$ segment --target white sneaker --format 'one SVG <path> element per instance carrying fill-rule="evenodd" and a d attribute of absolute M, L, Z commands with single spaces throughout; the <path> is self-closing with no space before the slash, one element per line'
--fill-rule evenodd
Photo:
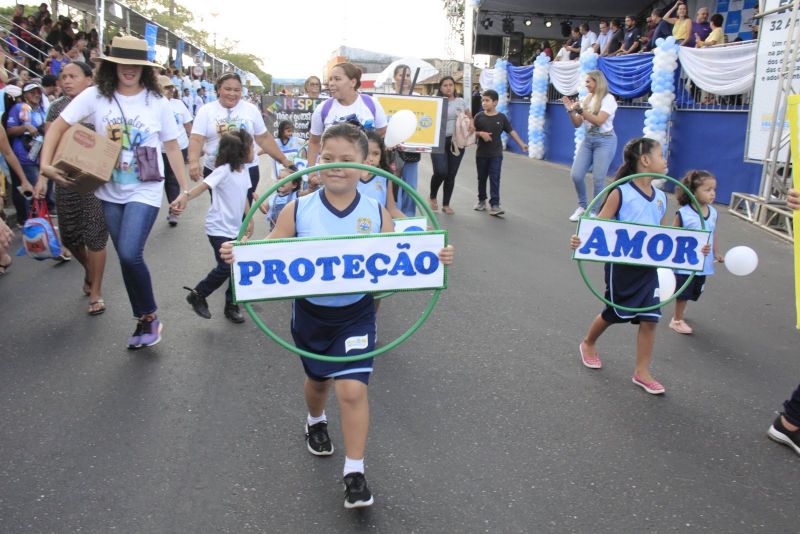
<path fill-rule="evenodd" d="M 573 213 L 569 218 L 569 220 L 573 222 L 577 222 L 585 212 L 585 209 L 579 206 Z"/>

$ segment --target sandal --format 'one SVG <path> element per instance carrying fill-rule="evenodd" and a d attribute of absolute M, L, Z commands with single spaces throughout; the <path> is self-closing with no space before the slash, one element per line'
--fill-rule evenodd
<path fill-rule="evenodd" d="M 428 203 L 432 211 L 437 211 L 439 208 L 437 199 L 433 198 L 428 198 Z"/>
<path fill-rule="evenodd" d="M 442 208 L 442 212 L 446 214 L 454 214 L 454 210 L 451 207 L 447 206 L 443 206 Z"/>
<path fill-rule="evenodd" d="M 104 313 L 106 309 L 105 307 L 104 300 L 101 298 L 89 303 L 88 314 L 93 316 L 100 315 Z"/>

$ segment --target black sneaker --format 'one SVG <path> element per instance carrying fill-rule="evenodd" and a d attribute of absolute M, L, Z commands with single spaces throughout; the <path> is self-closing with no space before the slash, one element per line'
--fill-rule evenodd
<path fill-rule="evenodd" d="M 184 289 L 188 290 L 189 294 L 186 296 L 186 300 L 192 307 L 195 313 L 203 318 L 210 319 L 211 316 L 206 299 L 194 290 L 194 289 L 184 286 Z"/>
<path fill-rule="evenodd" d="M 781 415 L 778 416 L 770 427 L 767 433 L 768 437 L 793 449 L 796 453 L 800 455 L 800 430 L 792 431 L 788 430 L 783 424 L 781 419 Z"/>
<path fill-rule="evenodd" d="M 328 456 L 333 454 L 334 449 L 327 431 L 327 422 L 325 421 L 309 426 L 306 422 L 306 439 L 309 452 L 317 456 Z"/>
<path fill-rule="evenodd" d="M 374 501 L 373 497 L 368 487 L 364 473 L 348 473 L 344 478 L 345 488 L 345 495 L 344 508 L 349 509 L 367 507 L 372 505 Z"/>
<path fill-rule="evenodd" d="M 238 305 L 233 303 L 229 303 L 225 305 L 224 312 L 224 316 L 234 323 L 239 324 L 244 323 L 245 319 Z"/>

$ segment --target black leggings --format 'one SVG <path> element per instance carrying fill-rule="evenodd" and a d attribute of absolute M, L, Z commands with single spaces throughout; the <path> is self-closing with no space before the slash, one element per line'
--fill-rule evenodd
<path fill-rule="evenodd" d="M 455 180 L 465 149 L 461 149 L 458 156 L 453 155 L 451 151 L 451 143 L 452 137 L 447 137 L 445 141 L 445 152 L 440 154 L 431 153 L 431 158 L 433 169 L 433 174 L 431 178 L 430 195 L 430 199 L 436 199 L 441 185 L 444 184 L 443 199 L 443 206 L 449 206 L 454 187 Z"/>

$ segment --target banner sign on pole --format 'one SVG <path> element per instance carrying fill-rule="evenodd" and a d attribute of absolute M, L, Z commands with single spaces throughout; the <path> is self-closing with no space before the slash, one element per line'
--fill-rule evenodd
<path fill-rule="evenodd" d="M 418 122 L 416 132 L 403 145 L 406 151 L 430 152 L 441 153 L 445 151 L 444 145 L 446 124 L 446 104 L 445 97 L 406 96 L 383 94 L 376 93 L 372 95 L 380 104 L 389 119 L 398 111 L 406 109 L 410 110 L 416 115 Z"/>
<path fill-rule="evenodd" d="M 395 232 L 399 233 L 406 232 L 413 232 L 426 231 L 428 224 L 426 217 L 410 217 L 406 218 L 393 219 L 394 227 Z"/>
<path fill-rule="evenodd" d="M 790 127 L 790 140 L 792 160 L 794 190 L 800 190 L 800 181 L 797 180 L 800 175 L 800 95 L 788 95 L 788 102 L 789 109 L 787 114 Z M 793 223 L 794 270 L 795 292 L 796 306 L 796 327 L 800 330 L 800 211 L 794 211 Z"/>
<path fill-rule="evenodd" d="M 429 289 L 444 289 L 446 285 L 446 267 L 438 260 L 439 251 L 446 246 L 446 230 L 403 234 L 375 234 L 338 236 L 326 238 L 301 238 L 247 242 L 234 245 L 235 262 L 232 267 L 235 302 L 245 302 L 318 296 Z"/>
<path fill-rule="evenodd" d="M 771 127 L 776 118 L 773 114 L 776 96 L 781 80 L 780 72 L 792 14 L 791 8 L 782 12 L 768 15 L 761 20 L 756 61 L 755 80 L 753 94 L 751 99 L 745 159 L 756 161 L 763 161 L 766 155 Z M 779 7 L 787 1 L 783 0 L 766 0 L 764 7 L 765 12 Z M 793 74 L 793 86 L 796 92 L 800 87 L 797 81 L 800 77 L 800 65 L 796 65 Z M 783 146 L 777 156 L 780 162 L 786 159 L 788 147 Z M 789 128 L 785 121 L 784 127 Z"/>
<path fill-rule="evenodd" d="M 702 253 L 702 248 L 710 242 L 711 231 L 645 225 L 615 221 L 590 219 L 580 219 L 577 234 L 581 241 L 581 246 L 574 251 L 573 259 L 608 263 L 612 263 L 685 270 L 702 272 L 707 256 Z"/>
<path fill-rule="evenodd" d="M 148 61 L 155 61 L 156 53 L 155 49 L 157 37 L 158 30 L 158 26 L 152 23 L 147 22 L 145 25 L 145 40 L 148 46 Z"/>
<path fill-rule="evenodd" d="M 182 62 L 184 51 L 185 44 L 182 39 L 178 41 L 176 47 L 176 53 L 175 64 L 176 68 L 181 69 L 183 68 Z"/>
<path fill-rule="evenodd" d="M 265 122 L 269 131 L 273 136 L 277 135 L 279 123 L 284 120 L 290 120 L 294 126 L 294 135 L 308 142 L 312 113 L 324 99 L 316 99 L 304 97 L 262 95 L 262 106 Z"/>

